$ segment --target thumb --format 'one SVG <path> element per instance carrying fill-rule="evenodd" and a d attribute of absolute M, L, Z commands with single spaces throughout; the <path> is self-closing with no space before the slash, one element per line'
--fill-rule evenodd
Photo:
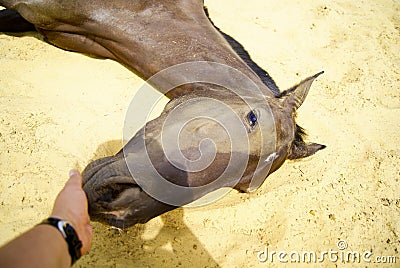
<path fill-rule="evenodd" d="M 69 179 L 66 183 L 64 188 L 69 187 L 74 187 L 82 188 L 82 177 L 79 171 L 74 169 L 69 171 Z"/>

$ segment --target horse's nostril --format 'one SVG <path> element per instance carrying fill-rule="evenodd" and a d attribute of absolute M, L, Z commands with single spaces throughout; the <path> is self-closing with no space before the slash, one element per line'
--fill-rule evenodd
<path fill-rule="evenodd" d="M 120 195 L 122 193 L 126 190 L 131 188 L 135 186 L 134 185 L 130 183 L 114 183 L 112 184 L 108 184 L 105 186 L 99 189 L 98 193 L 99 195 L 99 201 L 105 202 L 107 203 L 115 201 Z"/>

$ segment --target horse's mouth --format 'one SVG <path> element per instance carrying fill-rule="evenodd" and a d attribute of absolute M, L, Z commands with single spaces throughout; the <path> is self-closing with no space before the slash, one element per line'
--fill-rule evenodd
<path fill-rule="evenodd" d="M 116 217 L 121 217 L 125 215 L 126 214 L 126 210 L 116 210 L 114 211 L 109 211 L 101 212 L 104 214 L 109 215 L 107 214 L 112 215 Z"/>
<path fill-rule="evenodd" d="M 99 159 L 92 162 L 87 166 L 83 172 L 83 188 L 87 196 L 90 217 L 93 219 L 108 223 L 116 226 L 115 221 L 116 223 L 120 218 L 122 222 L 128 213 L 130 204 L 130 200 L 126 198 L 127 194 L 135 190 L 138 186 L 130 175 L 123 158 L 114 156 Z"/>
<path fill-rule="evenodd" d="M 104 223 L 120 228 L 125 228 L 138 223 L 144 223 L 157 216 L 176 207 L 161 202 L 148 195 L 136 182 L 129 171 L 124 157 L 117 155 L 115 156 L 99 159 L 89 164 L 83 173 L 83 187 L 88 199 L 89 214 L 92 220 L 98 221 Z"/>
<path fill-rule="evenodd" d="M 93 220 L 106 224 L 119 228 L 124 229 L 136 223 L 134 222 L 130 222 L 123 216 L 126 215 L 126 211 L 121 210 L 117 210 L 115 211 L 108 211 L 100 212 L 93 214 L 92 212 L 91 216 L 91 220 Z"/>

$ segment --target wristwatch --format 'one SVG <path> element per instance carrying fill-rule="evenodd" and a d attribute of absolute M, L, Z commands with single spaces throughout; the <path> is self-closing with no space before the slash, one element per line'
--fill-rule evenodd
<path fill-rule="evenodd" d="M 76 232 L 70 223 L 67 221 L 51 217 L 42 221 L 40 224 L 48 224 L 53 226 L 57 228 L 61 233 L 68 245 L 69 255 L 70 253 L 71 259 L 71 265 L 72 265 L 81 257 L 81 253 L 82 243 L 79 239 L 79 238 Z"/>

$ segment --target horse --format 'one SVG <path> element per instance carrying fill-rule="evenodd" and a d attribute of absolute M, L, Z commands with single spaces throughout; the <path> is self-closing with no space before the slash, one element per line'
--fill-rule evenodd
<path fill-rule="evenodd" d="M 288 89 L 281 92 L 269 74 L 257 65 L 243 47 L 235 39 L 221 31 L 210 19 L 202 0 L 160 0 L 138 1 L 118 0 L 114 1 L 98 0 L 88 2 L 82 1 L 40 0 L 36 1 L 16 0 L 0 0 L 0 4 L 6 8 L 0 11 L 0 31 L 23 31 L 36 30 L 50 43 L 63 49 L 114 60 L 122 64 L 146 81 L 145 91 L 151 86 L 171 99 L 160 116 L 148 122 L 134 134 L 117 154 L 95 160 L 88 164 L 83 173 L 83 187 L 88 198 L 91 219 L 122 228 L 147 221 L 170 210 L 202 200 L 221 189 L 235 189 L 242 192 L 251 192 L 259 188 L 268 176 L 282 166 L 286 159 L 297 159 L 309 156 L 326 147 L 317 143 L 308 143 L 304 140 L 305 132 L 295 121 L 297 110 L 304 101 L 313 82 L 323 71 L 309 77 Z M 206 203 L 219 198 L 218 194 L 200 204 Z"/>

